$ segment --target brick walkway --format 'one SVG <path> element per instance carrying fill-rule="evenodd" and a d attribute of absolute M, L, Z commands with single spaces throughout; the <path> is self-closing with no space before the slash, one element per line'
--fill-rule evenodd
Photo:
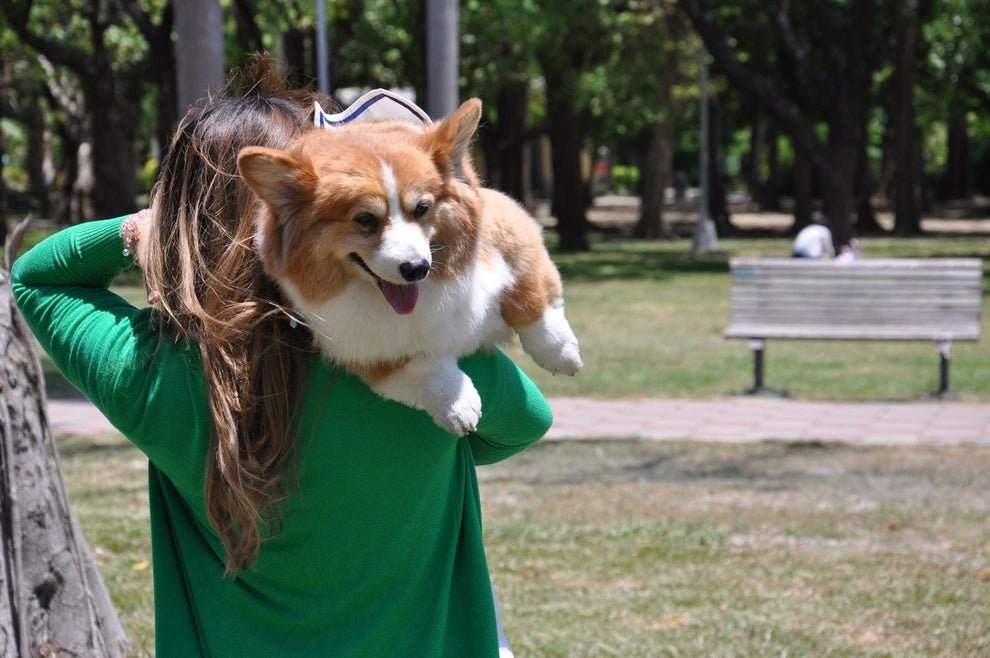
<path fill-rule="evenodd" d="M 552 399 L 551 403 L 555 411 L 555 423 L 547 437 L 553 439 L 630 438 L 654 440 L 674 440 L 681 439 L 718 442 L 749 442 L 778 440 L 815 441 L 868 445 L 969 444 L 990 446 L 990 405 L 953 402 L 869 403 L 810 402 L 781 399 L 734 397 L 704 401 L 657 399 L 624 400 Z"/>
<path fill-rule="evenodd" d="M 856 403 L 812 402 L 765 398 L 734 397 L 702 401 L 661 399 L 601 400 L 581 398 L 555 398 L 551 400 L 556 420 L 548 435 L 548 439 L 606 439 L 691 440 L 716 442 L 815 441 L 868 445 L 966 444 L 990 446 L 990 405 L 952 402 Z M 77 400 L 49 400 L 50 422 L 55 433 L 85 434 L 114 430 L 89 402 Z"/>

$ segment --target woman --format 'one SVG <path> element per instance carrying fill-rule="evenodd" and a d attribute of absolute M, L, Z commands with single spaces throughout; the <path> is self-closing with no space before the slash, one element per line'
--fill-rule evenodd
<path fill-rule="evenodd" d="M 253 248 L 255 200 L 236 172 L 236 154 L 248 144 L 281 148 L 311 121 L 312 97 L 290 93 L 263 56 L 231 81 L 226 92 L 191 110 L 178 128 L 152 194 L 151 213 L 83 224 L 54 235 L 18 259 L 12 273 L 14 293 L 24 316 L 59 369 L 103 411 L 115 426 L 148 456 L 158 656 L 498 656 L 496 617 L 483 545 L 475 465 L 501 460 L 537 442 L 552 422 L 549 407 L 534 385 L 502 353 L 478 354 L 461 361 L 483 398 L 484 414 L 477 433 L 459 439 L 437 428 L 425 413 L 379 398 L 356 378 L 319 358 L 304 327 L 298 325 L 276 286 L 263 272 Z M 155 307 L 139 310 L 106 289 L 136 253 Z"/>

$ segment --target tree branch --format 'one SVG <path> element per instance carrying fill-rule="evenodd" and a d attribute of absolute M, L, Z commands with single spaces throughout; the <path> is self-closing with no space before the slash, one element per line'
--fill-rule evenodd
<path fill-rule="evenodd" d="M 738 87 L 751 94 L 762 107 L 778 121 L 791 138 L 795 146 L 818 170 L 825 171 L 830 168 L 823 154 L 824 147 L 813 126 L 803 115 L 800 108 L 788 98 L 766 78 L 745 67 L 727 41 L 725 33 L 715 23 L 705 0 L 682 0 L 681 4 L 721 71 Z"/>
<path fill-rule="evenodd" d="M 779 3 L 776 15 L 776 23 L 780 35 L 788 53 L 797 63 L 799 67 L 811 80 L 813 85 L 821 89 L 825 89 L 831 97 L 837 93 L 837 87 L 833 81 L 827 77 L 821 69 L 813 65 L 807 56 L 807 52 L 800 43 L 794 31 L 790 18 L 790 0 L 783 0 Z"/>
<path fill-rule="evenodd" d="M 12 0 L 0 0 L 0 8 L 7 17 L 10 26 L 20 39 L 36 51 L 44 55 L 52 62 L 70 69 L 82 75 L 86 72 L 90 57 L 81 50 L 69 47 L 62 43 L 35 33 L 31 29 L 28 23 L 33 4 L 32 0 L 25 2 L 16 2 Z"/>

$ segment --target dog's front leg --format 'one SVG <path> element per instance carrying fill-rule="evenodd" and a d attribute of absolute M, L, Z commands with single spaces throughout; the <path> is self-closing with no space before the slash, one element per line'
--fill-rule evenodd
<path fill-rule="evenodd" d="M 522 347 L 542 368 L 554 374 L 574 375 L 583 367 L 577 339 L 564 314 L 563 299 L 558 299 L 547 308 L 541 317 L 527 327 L 517 329 Z"/>
<path fill-rule="evenodd" d="M 372 383 L 373 389 L 382 396 L 428 412 L 438 425 L 459 436 L 475 431 L 482 412 L 481 399 L 471 380 L 458 366 L 454 357 L 432 360 L 412 360 L 396 370 Z"/>

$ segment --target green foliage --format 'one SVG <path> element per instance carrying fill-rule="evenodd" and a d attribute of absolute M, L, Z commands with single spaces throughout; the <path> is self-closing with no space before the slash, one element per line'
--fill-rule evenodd
<path fill-rule="evenodd" d="M 402 87 L 411 86 L 419 90 L 425 89 L 425 70 L 424 61 L 426 44 L 422 31 L 425 3 L 413 2 L 393 2 L 389 0 L 364 0 L 360 17 L 353 23 L 351 39 L 341 48 L 344 67 L 341 73 L 349 83 L 361 86 Z"/>
<path fill-rule="evenodd" d="M 528 83 L 537 73 L 534 60 L 541 18 L 540 6 L 533 0 L 469 0 L 462 5 L 461 22 L 461 66 L 462 84 L 467 90 L 467 95 L 494 98 L 502 88 L 520 83 Z"/>
<path fill-rule="evenodd" d="M 612 169 L 612 186 L 615 192 L 622 194 L 629 194 L 635 192 L 639 177 L 639 167 L 622 165 L 615 165 Z"/>
<path fill-rule="evenodd" d="M 139 188 L 143 193 L 149 193 L 158 173 L 159 161 L 153 158 L 149 158 L 144 164 L 138 176 Z"/>
<path fill-rule="evenodd" d="M 690 36 L 684 17 L 676 12 L 674 4 L 665 0 L 626 2 L 622 10 L 607 12 L 602 27 L 608 38 L 608 57 L 588 72 L 581 83 L 581 92 L 589 98 L 589 111 L 595 119 L 596 133 L 604 143 L 638 139 L 648 126 L 678 113 L 680 104 L 686 99 L 697 96 L 696 44 Z"/>

